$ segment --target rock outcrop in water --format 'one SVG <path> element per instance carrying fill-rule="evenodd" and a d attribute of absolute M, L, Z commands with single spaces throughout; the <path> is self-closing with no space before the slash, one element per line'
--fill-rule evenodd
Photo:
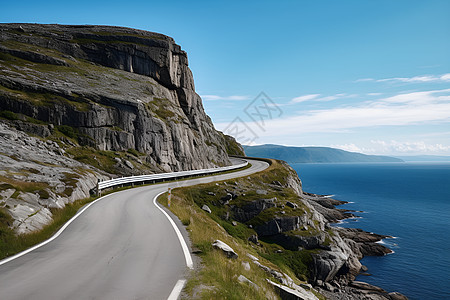
<path fill-rule="evenodd" d="M 0 208 L 8 211 L 15 219 L 14 227 L 17 232 L 27 232 L 40 228 L 51 219 L 51 208 L 60 208 L 76 199 L 88 197 L 98 178 L 125 175 L 206 168 L 230 164 L 227 154 L 242 154 L 242 148 L 233 139 L 215 130 L 211 121 L 204 111 L 201 99 L 195 92 L 193 77 L 188 65 L 187 55 L 170 37 L 160 34 L 127 28 L 104 26 L 81 26 L 22 24 L 0 24 L 0 120 L 1 164 L 0 179 L 1 189 Z"/>

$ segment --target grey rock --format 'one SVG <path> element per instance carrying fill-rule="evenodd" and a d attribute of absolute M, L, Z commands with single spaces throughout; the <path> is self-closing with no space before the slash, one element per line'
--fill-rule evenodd
<path fill-rule="evenodd" d="M 276 283 L 270 280 L 266 280 L 272 285 L 273 285 L 278 292 L 282 300 L 318 300 L 318 298 L 310 291 L 306 290 L 299 286 L 296 286 L 296 288 L 292 288 L 281 284 Z"/>
<path fill-rule="evenodd" d="M 230 246 L 223 242 L 219 240 L 217 240 L 211 245 L 215 248 L 222 250 L 227 256 L 229 258 L 237 259 L 238 257 L 238 255 Z"/>
<path fill-rule="evenodd" d="M 244 268 L 244 270 L 249 271 L 251 268 L 249 263 L 244 261 L 243 263 L 242 261 L 242 265 Z"/>
<path fill-rule="evenodd" d="M 269 193 L 265 190 L 258 189 L 257 191 L 256 189 L 256 194 L 261 195 L 266 195 Z"/>
<path fill-rule="evenodd" d="M 234 217 L 237 220 L 244 223 L 250 220 L 266 209 L 277 206 L 276 205 L 275 200 L 277 199 L 274 198 L 270 199 L 264 199 L 256 200 L 252 202 L 246 204 L 240 207 L 236 206 L 233 207 L 232 210 Z"/>
<path fill-rule="evenodd" d="M 259 244 L 258 237 L 257 235 L 251 235 L 248 239 L 249 241 L 255 244 Z"/>
<path fill-rule="evenodd" d="M 124 162 L 127 167 L 131 169 L 134 169 L 134 166 L 130 161 L 126 160 Z"/>
<path fill-rule="evenodd" d="M 257 285 L 253 282 L 249 280 L 249 279 L 242 275 L 240 275 L 239 274 L 238 279 L 239 282 L 248 284 L 255 288 L 257 290 L 259 290 L 259 286 Z"/>
<path fill-rule="evenodd" d="M 271 220 L 269 221 L 256 227 L 256 230 L 259 236 L 271 236 L 276 235 L 282 232 L 280 227 L 277 221 L 275 220 Z"/>
<path fill-rule="evenodd" d="M 376 292 L 385 293 L 387 292 L 385 290 L 381 288 L 364 282 L 358 281 L 352 281 L 349 285 L 349 286 L 362 290 L 372 291 Z"/>
<path fill-rule="evenodd" d="M 408 298 L 404 295 L 398 292 L 392 292 L 387 295 L 389 296 L 391 300 L 408 300 Z"/>
<path fill-rule="evenodd" d="M 202 210 L 207 211 L 205 212 L 211 213 L 211 210 L 208 205 L 206 205 L 206 204 L 202 206 Z"/>
<path fill-rule="evenodd" d="M 259 236 L 269 236 L 276 235 L 283 232 L 299 229 L 301 224 L 301 219 L 297 216 L 287 216 L 285 217 L 278 217 L 262 224 L 262 225 L 257 226 L 255 230 L 256 230 Z"/>
<path fill-rule="evenodd" d="M 220 198 L 222 199 L 220 199 L 223 205 L 225 205 L 229 203 L 229 201 L 231 201 L 233 197 L 232 194 L 228 193 L 224 196 Z"/>
<path fill-rule="evenodd" d="M 256 262 L 260 260 L 256 257 L 248 253 L 247 252 L 247 257 L 249 257 L 252 261 L 256 261 Z"/>
<path fill-rule="evenodd" d="M 235 226 L 239 225 L 238 224 L 236 221 L 232 221 L 232 225 Z"/>
<path fill-rule="evenodd" d="M 163 171 L 175 171 L 213 167 L 218 164 L 225 165 L 231 163 L 225 150 L 230 142 L 237 146 L 233 139 L 216 131 L 210 119 L 204 112 L 200 97 L 195 92 L 192 74 L 188 66 L 187 55 L 171 38 L 160 34 L 126 28 L 103 26 L 76 26 L 29 24 L 0 24 L 0 51 L 28 60 L 26 75 L 0 70 L 0 84 L 12 90 L 30 92 L 45 95 L 51 94 L 63 100 L 51 102 L 46 105 L 35 105 L 22 97 L 11 97 L 8 93 L 0 92 L 0 109 L 20 113 L 50 124 L 71 126 L 77 130 L 79 143 L 102 150 L 123 151 L 133 149 L 146 154 L 148 160 Z M 16 122 L 20 130 L 47 137 L 51 132 L 48 126 Z M 35 63 L 53 64 L 68 69 L 61 78 L 57 72 L 47 72 L 35 67 Z M 87 76 L 80 76 L 65 65 L 85 69 Z M 63 54 L 63 58 L 51 57 L 45 54 L 54 50 Z M 17 34 L 19 26 L 23 27 L 30 35 Z M 3 41 L 11 41 L 18 45 L 12 48 Z M 93 62 L 89 68 L 84 67 L 83 61 Z M 88 39 L 90 43 L 77 42 Z"/>
<path fill-rule="evenodd" d="M 328 290 L 329 291 L 333 291 L 334 289 L 334 288 L 329 282 L 325 282 L 324 284 L 324 288 Z"/>
<path fill-rule="evenodd" d="M 293 208 L 293 209 L 297 209 L 298 207 L 299 206 L 295 203 L 288 201 L 286 202 L 286 206 Z"/>
<path fill-rule="evenodd" d="M 18 131 L 13 124 L 8 125 L 0 122 L 0 175 L 7 176 L 12 173 L 22 174 L 14 176 L 14 180 L 18 181 L 39 182 L 48 186 L 42 193 L 27 193 L 17 190 L 17 197 L 11 198 L 16 191 L 15 189 L 6 189 L 0 192 L 8 212 L 14 219 L 12 226 L 16 233 L 21 234 L 41 229 L 53 219 L 50 208 L 62 208 L 67 204 L 77 200 L 89 197 L 92 190 L 96 185 L 98 178 L 107 179 L 99 171 L 63 155 L 59 153 L 52 153 L 52 149 L 59 149 L 59 145 L 52 141 L 45 142 L 38 138 L 30 136 L 22 131 Z M 71 178 L 77 179 L 75 181 L 67 180 Z"/>

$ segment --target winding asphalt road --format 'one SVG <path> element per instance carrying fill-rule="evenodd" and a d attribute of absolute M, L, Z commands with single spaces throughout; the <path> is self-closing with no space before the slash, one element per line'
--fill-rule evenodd
<path fill-rule="evenodd" d="M 268 167 L 267 163 L 255 160 L 248 160 L 253 166 L 244 170 L 226 174 L 175 182 L 154 185 L 126 190 L 108 195 L 93 204 L 81 214 L 54 240 L 24 255 L 10 261 L 0 261 L 0 300 L 31 299 L 35 300 L 74 299 L 167 299 L 171 296 L 176 298 L 184 283 L 184 279 L 188 273 L 187 260 L 178 237 L 168 218 L 153 202 L 156 196 L 170 188 L 224 180 L 244 176 L 260 171 Z M 172 217 L 187 243 L 187 232 L 176 217 Z"/>

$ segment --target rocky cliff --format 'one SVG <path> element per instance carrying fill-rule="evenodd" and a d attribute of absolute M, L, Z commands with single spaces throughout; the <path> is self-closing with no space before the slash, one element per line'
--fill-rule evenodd
<path fill-rule="evenodd" d="M 98 26 L 78 26 L 15 24 L 1 24 L 0 29 L 0 61 L 2 68 L 0 74 L 0 108 L 27 116 L 36 120 L 57 126 L 66 125 L 74 128 L 78 135 L 77 142 L 103 150 L 123 151 L 134 149 L 145 154 L 148 161 L 166 171 L 202 168 L 228 164 L 224 137 L 215 130 L 211 121 L 204 111 L 200 97 L 195 93 L 192 73 L 189 68 L 186 53 L 169 37 L 160 34 L 125 28 Z M 50 133 L 43 131 L 44 136 Z"/>
<path fill-rule="evenodd" d="M 20 233 L 39 228 L 51 218 L 51 214 L 44 209 L 55 207 L 61 207 L 77 198 L 89 196 L 89 189 L 95 186 L 96 178 L 168 171 L 176 171 L 229 165 L 228 154 L 242 151 L 240 147 L 233 139 L 215 130 L 211 121 L 204 111 L 201 99 L 195 92 L 193 77 L 188 65 L 187 55 L 173 39 L 161 34 L 126 28 L 103 26 L 76 26 L 25 24 L 0 24 L 0 120 L 2 124 L 0 138 L 2 143 L 0 180 L 3 184 L 0 206 L 9 211 L 15 218 L 15 226 Z M 50 163 L 54 168 L 52 172 L 42 172 Z M 29 220 L 34 218 L 38 220 L 34 226 Z M 22 188 L 31 183 L 33 188 Z"/>

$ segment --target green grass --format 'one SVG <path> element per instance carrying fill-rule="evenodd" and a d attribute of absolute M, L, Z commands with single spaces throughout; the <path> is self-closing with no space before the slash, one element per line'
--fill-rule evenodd
<path fill-rule="evenodd" d="M 0 185 L 0 190 L 9 189 L 15 189 L 16 191 L 14 195 L 11 197 L 15 198 L 14 196 L 16 193 L 16 197 L 17 196 L 19 192 L 30 193 L 39 193 L 49 188 L 49 185 L 46 183 L 40 182 L 22 181 L 11 178 L 1 175 L 0 176 L 0 182 L 4 182 Z"/>
<path fill-rule="evenodd" d="M 18 120 L 19 118 L 19 117 L 16 113 L 9 111 L 5 110 L 7 111 L 0 111 L 0 118 L 2 118 L 10 120 Z"/>
<path fill-rule="evenodd" d="M 133 155 L 133 156 L 137 157 L 145 155 L 145 154 L 138 151 L 135 149 L 131 148 L 127 150 L 128 153 Z"/>
<path fill-rule="evenodd" d="M 257 255 L 253 249 L 246 243 L 234 244 L 235 240 L 206 213 L 190 200 L 180 198 L 177 192 L 181 190 L 177 188 L 171 202 L 171 209 L 183 223 L 188 223 L 187 229 L 190 234 L 190 238 L 195 248 L 199 251 L 203 267 L 195 272 L 188 281 L 185 290 L 188 299 L 192 297 L 195 292 L 198 299 L 265 299 L 269 296 L 278 299 L 275 294 L 265 279 L 265 274 L 263 270 L 252 264 L 250 271 L 244 270 L 242 262 L 249 261 L 245 254 L 250 253 Z M 217 239 L 219 239 L 231 246 L 239 255 L 238 259 L 228 259 L 222 253 L 211 246 L 212 242 Z M 240 283 L 236 278 L 242 274 L 259 286 L 259 291 L 249 285 Z M 164 194 L 157 200 L 167 207 L 167 194 Z M 198 288 L 201 285 L 209 287 L 205 289 L 198 295 Z"/>
<path fill-rule="evenodd" d="M 85 199 L 79 200 L 67 205 L 61 209 L 51 209 L 53 215 L 53 219 L 51 223 L 45 226 L 42 230 L 26 234 L 16 235 L 10 227 L 13 221 L 12 217 L 0 207 L 0 259 L 10 256 L 25 250 L 49 238 L 71 218 L 75 215 L 80 208 L 91 201 L 95 200 L 95 198 L 87 198 Z"/>
<path fill-rule="evenodd" d="M 98 150 L 91 147 L 83 146 L 85 147 L 76 147 L 67 149 L 66 152 L 73 155 L 74 159 L 79 161 L 83 163 L 91 165 L 101 170 L 103 170 L 109 173 L 115 173 L 116 171 L 114 167 L 116 163 L 115 158 L 117 156 L 114 151 L 110 151 Z"/>
<path fill-rule="evenodd" d="M 236 181 L 240 189 L 249 189 L 246 193 L 231 201 L 230 204 L 239 206 L 258 199 L 276 196 L 279 201 L 296 201 L 300 208 L 294 210 L 285 206 L 286 214 L 298 215 L 304 213 L 302 203 L 291 189 L 282 186 L 273 191 L 267 184 L 277 180 L 285 184 L 290 171 L 277 161 L 271 161 L 271 166 L 264 171 L 245 177 L 214 183 L 197 185 L 190 187 L 173 189 L 170 209 L 186 226 L 195 249 L 198 249 L 199 255 L 202 261 L 202 268 L 189 278 L 185 290 L 188 298 L 192 297 L 197 292 L 200 285 L 205 285 L 210 287 L 203 290 L 199 299 L 257 299 L 266 297 L 273 292 L 273 288 L 266 285 L 266 278 L 272 278 L 255 265 L 251 263 L 251 272 L 242 270 L 240 262 L 249 260 L 245 255 L 249 253 L 260 258 L 262 264 L 283 272 L 292 277 L 297 283 L 307 281 L 309 275 L 309 268 L 314 250 L 290 251 L 274 243 L 261 241 L 259 247 L 248 241 L 248 237 L 256 233 L 248 224 L 239 223 L 235 226 L 231 225 L 233 218 L 230 213 L 228 221 L 224 216 L 229 208 L 219 203 L 219 198 L 225 195 L 224 189 L 233 190 Z M 223 254 L 212 248 L 211 243 L 216 239 L 220 239 L 232 247 L 239 256 L 237 260 L 226 259 Z M 259 292 L 248 286 L 244 286 L 235 280 L 241 273 L 262 288 Z M 271 219 L 278 210 L 276 208 L 261 215 L 260 220 Z M 257 195 L 253 190 L 262 189 L 269 191 L 267 195 Z M 163 195 L 157 200 L 167 207 L 167 195 Z M 210 214 L 200 209 L 204 204 L 208 205 L 213 213 Z M 216 193 L 213 197 L 207 193 Z M 267 291 L 261 295 L 261 290 Z"/>
<path fill-rule="evenodd" d="M 73 139 L 77 140 L 78 138 L 78 131 L 76 128 L 66 125 L 57 125 L 56 127 L 58 131 L 65 135 L 66 136 Z"/>

